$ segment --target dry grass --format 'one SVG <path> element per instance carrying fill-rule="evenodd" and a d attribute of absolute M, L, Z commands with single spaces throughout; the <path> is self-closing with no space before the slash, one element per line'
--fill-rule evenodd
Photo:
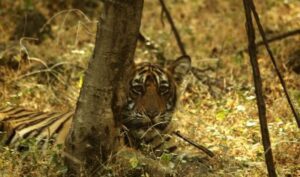
<path fill-rule="evenodd" d="M 203 78 L 206 82 L 200 81 L 191 75 L 187 77 L 182 89 L 181 103 L 176 114 L 176 120 L 182 133 L 203 145 L 208 147 L 218 156 L 212 160 L 212 171 L 210 176 L 252 176 L 267 176 L 261 142 L 260 129 L 257 114 L 254 90 L 252 83 L 252 75 L 248 57 L 245 52 L 237 53 L 238 50 L 247 46 L 244 25 L 244 14 L 241 1 L 236 0 L 228 1 L 206 0 L 173 0 L 168 3 L 188 52 L 191 56 L 195 67 L 201 68 L 212 67 L 213 71 L 203 73 Z M 53 17 L 50 22 L 53 29 L 53 39 L 48 38 L 41 44 L 35 45 L 27 39 L 23 43 L 31 58 L 37 58 L 47 63 L 50 69 L 44 72 L 32 73 L 45 68 L 32 67 L 32 69 L 22 66 L 17 70 L 8 69 L 4 66 L 0 66 L 0 79 L 6 80 L 5 85 L 0 81 L 0 97 L 3 104 L 21 105 L 42 110 L 52 110 L 72 108 L 75 104 L 78 94 L 87 62 L 92 53 L 95 34 L 95 19 L 86 19 L 84 15 L 75 11 L 66 11 Z M 273 151 L 277 170 L 279 176 L 300 176 L 300 134 L 278 81 L 270 61 L 264 50 L 260 47 L 259 58 L 266 96 L 268 119 Z M 0 170 L 10 175 L 15 170 L 15 176 L 45 176 L 45 168 L 49 176 L 57 176 L 64 167 L 58 162 L 51 161 L 52 154 L 40 155 L 39 151 L 30 151 L 25 154 L 1 147 Z M 263 24 L 269 34 L 300 28 L 300 2 L 295 0 L 286 2 L 274 0 L 266 2 L 256 1 Z M 160 10 L 158 1 L 146 1 L 143 14 L 142 31 L 159 45 L 163 50 L 167 58 L 173 59 L 180 56 L 179 51 L 167 22 L 163 25 L 160 20 Z M 286 64 L 288 58 L 291 53 L 299 48 L 300 36 L 286 39 L 276 42 L 271 45 L 294 102 L 299 112 L 300 98 L 300 76 L 287 69 Z M 14 29 L 14 17 L 7 10 L 0 18 L 0 42 L 7 44 L 8 36 Z M 153 60 L 155 55 L 139 46 L 136 52 L 136 60 Z M 18 60 L 19 43 L 11 43 L 7 51 L 17 51 L 14 57 Z M 48 14 L 43 5 L 39 4 L 44 14 Z M 35 174 L 24 174 L 23 170 L 30 171 Z M 61 63 L 60 67 L 50 68 L 57 63 Z M 4 53 L 0 49 L 0 56 Z M 33 158 L 28 160 L 30 154 Z M 33 74 L 28 76 L 28 72 Z"/>

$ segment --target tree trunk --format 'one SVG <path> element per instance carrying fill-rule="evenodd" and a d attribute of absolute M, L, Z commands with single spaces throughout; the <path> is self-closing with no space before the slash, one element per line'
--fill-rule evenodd
<path fill-rule="evenodd" d="M 111 107 L 112 92 L 115 85 L 120 78 L 116 77 L 120 71 L 126 67 L 125 65 L 132 62 L 136 45 L 140 24 L 143 4 L 143 0 L 104 0 L 104 8 L 98 24 L 97 31 L 95 49 L 86 71 L 83 86 L 81 90 L 74 117 L 72 127 L 66 140 L 65 155 L 66 162 L 70 170 L 78 175 L 83 166 L 89 172 L 107 160 L 112 153 L 114 153 L 119 145 L 118 136 L 118 130 L 114 121 Z"/>

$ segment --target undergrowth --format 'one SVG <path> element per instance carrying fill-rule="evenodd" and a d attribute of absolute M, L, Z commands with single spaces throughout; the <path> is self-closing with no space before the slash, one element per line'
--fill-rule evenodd
<path fill-rule="evenodd" d="M 20 143 L 20 147 L 17 149 L 4 146 L 0 146 L 0 154 L 1 152 L 0 161 L 0 176 L 2 177 L 37 176 L 46 176 L 50 177 L 65 176 L 66 172 L 67 172 L 67 168 L 64 164 L 60 154 L 61 146 L 56 146 L 54 147 L 50 146 L 46 149 L 42 149 L 38 146 L 36 144 L 34 139 L 27 139 Z"/>

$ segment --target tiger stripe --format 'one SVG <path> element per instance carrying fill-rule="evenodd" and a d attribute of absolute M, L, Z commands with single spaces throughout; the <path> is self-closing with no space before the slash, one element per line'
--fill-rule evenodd
<path fill-rule="evenodd" d="M 37 142 L 41 142 L 45 140 L 55 139 L 55 144 L 63 144 L 66 136 L 70 127 L 73 115 L 74 115 L 74 111 L 71 111 L 59 113 L 54 112 L 50 113 L 44 112 L 36 112 L 19 107 L 13 108 L 15 107 L 2 107 L 0 110 L 0 118 L 2 130 L 6 130 L 2 134 L 2 143 L 12 146 L 16 146 L 20 140 L 28 138 L 36 138 Z"/>

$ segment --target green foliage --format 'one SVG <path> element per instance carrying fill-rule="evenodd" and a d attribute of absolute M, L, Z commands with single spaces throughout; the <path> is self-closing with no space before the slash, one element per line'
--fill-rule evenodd
<path fill-rule="evenodd" d="M 129 159 L 130 166 L 133 168 L 137 168 L 139 163 L 139 162 L 136 156 L 132 157 Z"/>
<path fill-rule="evenodd" d="M 24 0 L 24 4 L 23 9 L 26 10 L 34 10 L 33 0 Z"/>
<path fill-rule="evenodd" d="M 300 90 L 292 90 L 291 92 L 294 99 L 297 103 L 299 106 L 300 104 Z"/>
<path fill-rule="evenodd" d="M 163 161 L 170 162 L 173 157 L 173 155 L 169 153 L 163 153 L 161 157 L 162 162 Z"/>
<path fill-rule="evenodd" d="M 234 56 L 233 60 L 236 64 L 240 65 L 243 64 L 244 58 L 243 53 L 241 52 L 239 53 L 238 53 Z"/>
<path fill-rule="evenodd" d="M 219 110 L 216 115 L 216 119 L 220 121 L 224 121 L 229 113 L 230 113 L 230 110 L 226 109 L 221 109 L 223 110 Z"/>
<path fill-rule="evenodd" d="M 18 149 L 11 149 L 2 145 L 0 148 L 1 157 L 0 155 L 0 173 L 5 176 L 9 174 L 16 176 L 48 176 L 50 177 L 63 176 L 67 173 L 67 168 L 64 164 L 60 154 L 57 152 L 62 148 L 58 146 L 56 147 L 52 147 L 52 149 L 42 149 L 35 143 L 37 143 L 35 139 L 28 139 L 21 142 Z"/>

